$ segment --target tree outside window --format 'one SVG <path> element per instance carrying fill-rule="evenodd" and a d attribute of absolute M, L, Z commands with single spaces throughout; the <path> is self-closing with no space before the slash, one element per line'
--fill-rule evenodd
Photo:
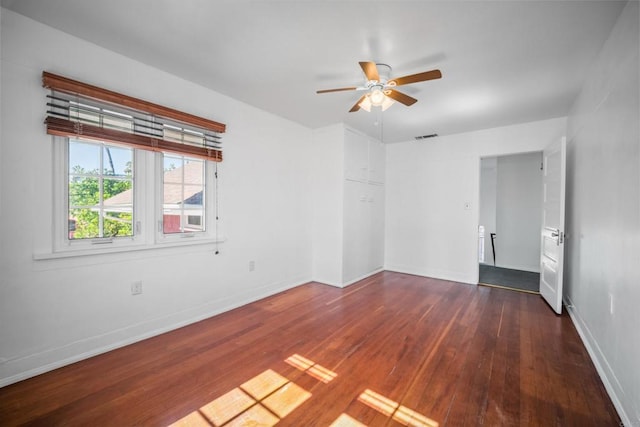
<path fill-rule="evenodd" d="M 133 150 L 117 146 L 74 140 L 70 140 L 68 155 L 68 236 L 69 240 L 134 236 L 133 220 Z"/>

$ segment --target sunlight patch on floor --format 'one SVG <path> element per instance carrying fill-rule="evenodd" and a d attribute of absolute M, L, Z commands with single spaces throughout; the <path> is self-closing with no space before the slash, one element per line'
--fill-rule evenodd
<path fill-rule="evenodd" d="M 288 383 L 267 397 L 262 402 L 263 405 L 274 413 L 280 418 L 283 418 L 311 397 L 311 393 L 302 388 L 294 383 Z"/>
<path fill-rule="evenodd" d="M 256 405 L 248 410 L 243 412 L 238 416 L 225 425 L 225 427 L 242 427 L 251 426 L 270 427 L 276 425 L 280 420 L 279 418 L 260 405 Z"/>
<path fill-rule="evenodd" d="M 367 427 L 366 425 L 361 423 L 348 415 L 343 413 L 328 427 Z"/>
<path fill-rule="evenodd" d="M 289 382 L 288 379 L 270 369 L 269 369 L 254 377 L 241 385 L 240 388 L 257 400 L 261 400 Z"/>
<path fill-rule="evenodd" d="M 189 427 L 212 426 L 216 427 L 255 426 L 271 427 L 288 415 L 310 398 L 313 394 L 271 369 L 267 369 L 230 391 L 205 405 L 172 424 L 168 427 Z M 337 374 L 302 356 L 295 354 L 284 360 L 290 365 L 310 375 L 323 383 L 327 383 L 336 378 Z M 338 425 L 357 427 L 361 424 L 338 424 Z"/>
<path fill-rule="evenodd" d="M 316 379 L 324 383 L 328 383 L 337 377 L 336 373 L 316 363 L 297 354 L 294 354 L 285 360 L 285 362 L 298 369 L 306 373 Z"/>
<path fill-rule="evenodd" d="M 221 426 L 239 414 L 245 411 L 255 404 L 257 402 L 244 392 L 238 388 L 236 388 L 231 391 L 200 408 L 199 412 L 209 420 L 216 426 Z"/>
<path fill-rule="evenodd" d="M 177 427 L 196 427 L 203 426 L 228 427 L 253 425 L 266 427 L 273 426 L 311 397 L 311 393 L 274 371 L 269 369 L 252 378 L 238 387 L 219 397 L 171 425 Z"/>
<path fill-rule="evenodd" d="M 439 423 L 427 417 L 388 398 L 367 388 L 358 398 L 359 401 L 381 413 L 406 426 L 417 427 L 438 427 Z"/>

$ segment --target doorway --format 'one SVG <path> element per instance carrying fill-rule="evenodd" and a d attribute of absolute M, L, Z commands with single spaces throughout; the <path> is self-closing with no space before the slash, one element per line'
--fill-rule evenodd
<path fill-rule="evenodd" d="M 481 160 L 479 228 L 479 284 L 506 288 L 535 293 L 539 293 L 540 238 L 542 203 L 542 152 L 534 152 L 483 158 Z"/>

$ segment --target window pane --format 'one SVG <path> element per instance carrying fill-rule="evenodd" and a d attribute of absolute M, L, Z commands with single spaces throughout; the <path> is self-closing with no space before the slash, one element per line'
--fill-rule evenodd
<path fill-rule="evenodd" d="M 165 211 L 163 218 L 163 231 L 165 234 L 180 233 L 182 232 L 181 220 L 180 215 L 180 211 L 174 211 Z"/>
<path fill-rule="evenodd" d="M 105 178 L 103 181 L 103 193 L 104 205 L 112 207 L 115 206 L 131 206 L 132 202 L 132 197 L 133 195 L 131 190 L 132 186 L 132 180 L 122 180 Z"/>
<path fill-rule="evenodd" d="M 97 177 L 81 177 L 70 175 L 69 178 L 69 208 L 80 207 L 90 207 L 99 204 L 100 197 L 99 180 Z"/>
<path fill-rule="evenodd" d="M 68 239 L 89 239 L 109 237 L 133 236 L 133 150 L 131 149 L 97 143 L 91 143 L 80 141 L 69 141 L 69 158 L 68 201 L 69 213 L 67 223 Z"/>
<path fill-rule="evenodd" d="M 133 149 L 111 146 L 105 146 L 105 157 L 104 162 L 105 174 L 125 177 L 131 177 L 133 172 L 132 167 Z"/>
<path fill-rule="evenodd" d="M 96 238 L 100 237 L 99 232 L 99 216 L 97 211 L 90 209 L 69 209 L 69 239 L 73 239 Z M 71 228 L 72 225 L 74 229 Z"/>
<path fill-rule="evenodd" d="M 188 215 L 187 220 L 187 224 L 190 226 L 201 226 L 202 224 L 202 217 L 197 215 Z"/>
<path fill-rule="evenodd" d="M 163 163 L 165 175 L 164 180 L 165 182 L 169 182 L 167 172 L 175 170 L 182 166 L 182 159 L 180 158 L 168 156 L 165 155 L 164 158 Z M 177 182 L 181 182 L 181 176 L 180 172 L 175 174 L 180 180 Z"/>
<path fill-rule="evenodd" d="M 131 180 L 103 179 L 103 194 L 104 200 L 103 204 L 104 210 L 103 237 L 129 236 L 133 236 L 133 229 L 132 225 L 133 219 L 133 193 Z"/>
<path fill-rule="evenodd" d="M 163 230 L 164 234 L 205 231 L 205 222 L 204 201 L 205 187 L 204 182 L 205 162 L 189 158 L 165 156 L 163 163 L 164 168 L 163 185 Z"/>
<path fill-rule="evenodd" d="M 201 208 L 203 204 L 203 185 L 184 185 L 184 193 L 182 202 L 187 209 L 191 207 L 196 206 Z"/>
<path fill-rule="evenodd" d="M 93 144 L 70 140 L 69 143 L 69 173 L 78 174 L 98 174 L 100 170 L 100 154 L 101 146 L 97 144 Z"/>
<path fill-rule="evenodd" d="M 184 173 L 184 184 L 195 184 L 202 185 L 204 177 L 204 162 L 195 160 L 196 161 L 189 161 L 185 162 Z"/>
<path fill-rule="evenodd" d="M 181 203 L 183 199 L 182 191 L 183 187 L 181 184 L 164 184 L 164 209 L 177 208 Z"/>
<path fill-rule="evenodd" d="M 202 215 L 204 210 L 200 209 L 184 209 L 184 215 L 183 222 L 185 231 L 203 231 L 204 227 L 204 223 Z"/>
<path fill-rule="evenodd" d="M 131 212 L 119 211 L 106 211 L 104 219 L 104 226 L 103 237 L 112 237 L 133 236 L 133 227 L 132 222 L 133 216 Z"/>

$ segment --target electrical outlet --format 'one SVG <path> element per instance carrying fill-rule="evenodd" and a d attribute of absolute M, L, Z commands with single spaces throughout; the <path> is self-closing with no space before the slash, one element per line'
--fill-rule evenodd
<path fill-rule="evenodd" d="M 137 295 L 142 294 L 142 281 L 136 281 L 131 284 L 131 294 L 133 295 Z"/>
<path fill-rule="evenodd" d="M 249 271 L 254 271 L 255 269 L 255 261 L 251 260 L 250 262 L 249 260 Z"/>

